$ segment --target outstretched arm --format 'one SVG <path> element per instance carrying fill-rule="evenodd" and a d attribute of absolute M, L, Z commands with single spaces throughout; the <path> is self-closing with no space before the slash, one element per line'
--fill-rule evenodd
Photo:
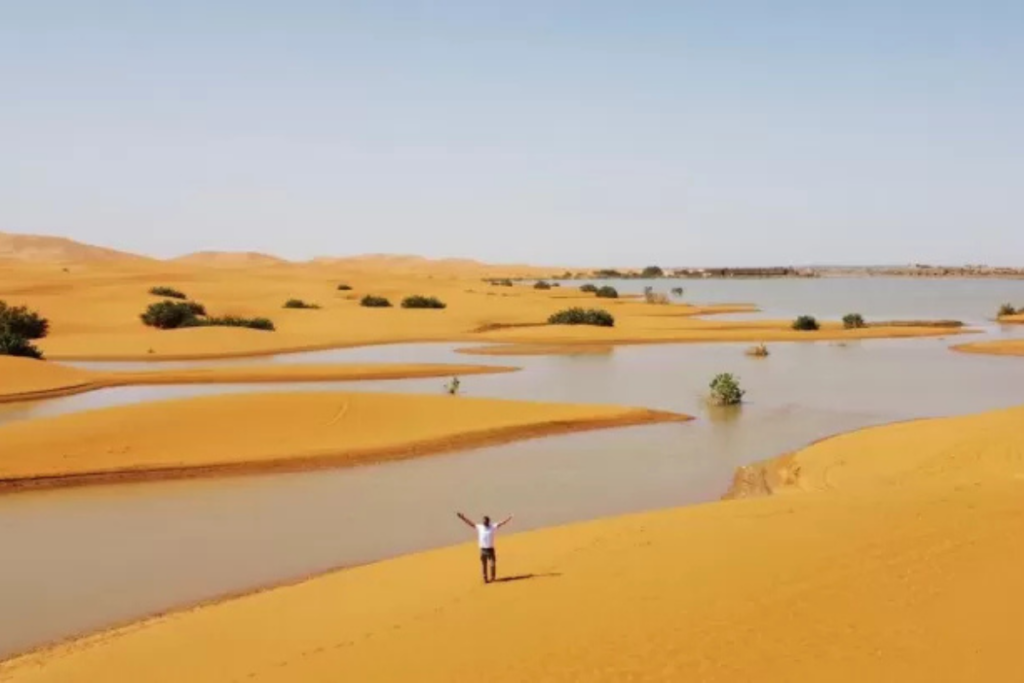
<path fill-rule="evenodd" d="M 507 524 L 508 523 L 513 519 L 513 515 L 509 515 L 508 517 L 501 521 L 496 525 L 496 528 L 500 528 Z"/>
<path fill-rule="evenodd" d="M 461 520 L 467 525 L 473 528 L 477 526 L 464 515 L 460 512 L 456 512 L 457 517 Z"/>

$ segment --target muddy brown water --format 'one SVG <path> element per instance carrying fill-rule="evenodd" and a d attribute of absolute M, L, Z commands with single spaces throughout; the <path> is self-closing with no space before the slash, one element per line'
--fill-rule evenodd
<path fill-rule="evenodd" d="M 452 513 L 458 509 L 474 515 L 516 513 L 515 531 L 641 510 L 711 501 L 723 494 L 737 466 L 784 452 L 836 433 L 897 420 L 972 412 L 1021 403 L 1024 398 L 1024 359 L 955 354 L 946 348 L 964 338 L 770 345 L 770 359 L 746 358 L 741 344 L 622 347 L 602 356 L 489 358 L 454 354 L 455 345 L 402 345 L 287 355 L 270 359 L 280 363 L 367 362 L 490 362 L 523 366 L 522 373 L 462 378 L 465 395 L 521 399 L 625 404 L 688 412 L 701 418 L 691 423 L 628 428 L 543 439 L 414 460 L 318 472 L 111 486 L 0 496 L 0 656 L 179 606 L 327 570 L 470 539 Z M 124 387 L 36 403 L 0 406 L 0 423 L 163 398 L 250 391 L 333 390 L 441 392 L 444 378 L 353 383 Z M 701 398 L 712 375 L 721 370 L 738 374 L 749 400 L 739 411 L 708 412 Z M 1024 329 L 991 327 L 988 336 L 1021 335 Z M 467 546 L 467 578 L 477 571 L 472 548 Z M 529 558 L 516 558 L 516 567 L 527 567 Z M 133 364 L 103 364 L 104 368 L 129 367 Z"/>

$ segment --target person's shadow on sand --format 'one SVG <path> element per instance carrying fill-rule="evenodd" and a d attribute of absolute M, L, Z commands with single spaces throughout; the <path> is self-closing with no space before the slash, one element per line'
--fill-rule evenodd
<path fill-rule="evenodd" d="M 550 573 L 530 573 L 496 578 L 493 582 L 496 583 L 520 581 L 541 578 L 561 577 L 561 573 L 548 572 Z"/>

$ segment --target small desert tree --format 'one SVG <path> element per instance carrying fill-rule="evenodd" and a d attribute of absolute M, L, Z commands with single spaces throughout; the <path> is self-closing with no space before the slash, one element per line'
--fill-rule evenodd
<path fill-rule="evenodd" d="M 4 355 L 37 359 L 42 359 L 43 355 L 41 351 L 28 340 L 10 331 L 0 330 L 0 355 Z"/>
<path fill-rule="evenodd" d="M 1019 311 L 1012 305 L 1008 303 L 1005 303 L 1000 306 L 997 317 L 1011 316 L 1016 315 Z M 1024 307 L 1020 310 L 1024 311 Z"/>
<path fill-rule="evenodd" d="M 660 278 L 664 276 L 664 272 L 662 268 L 656 265 L 652 265 L 644 268 L 641 273 L 641 278 L 649 279 Z"/>
<path fill-rule="evenodd" d="M 792 324 L 792 329 L 802 331 L 814 331 L 819 329 L 819 324 L 813 316 L 806 315 L 802 315 L 796 318 Z"/>
<path fill-rule="evenodd" d="M 849 329 L 863 328 L 866 324 L 860 313 L 848 313 L 843 318 L 843 322 L 844 328 Z"/>
<path fill-rule="evenodd" d="M 40 316 L 37 312 L 30 310 L 24 306 L 9 307 L 4 301 L 0 300 L 0 332 L 7 332 L 27 340 L 44 338 L 49 332 L 49 323 L 47 319 Z"/>
<path fill-rule="evenodd" d="M 737 378 L 732 373 L 720 373 L 714 377 L 710 384 L 710 394 L 709 399 L 712 404 L 721 406 L 741 404 L 745 392 L 740 386 Z"/>
<path fill-rule="evenodd" d="M 596 293 L 596 296 L 600 298 L 618 298 L 618 293 L 616 289 L 611 286 L 606 285 L 599 288 Z"/>

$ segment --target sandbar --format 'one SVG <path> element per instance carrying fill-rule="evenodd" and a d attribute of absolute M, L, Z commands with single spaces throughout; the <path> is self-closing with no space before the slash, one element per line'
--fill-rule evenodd
<path fill-rule="evenodd" d="M 508 536 L 499 540 L 499 572 L 507 580 L 483 586 L 472 543 L 345 570 L 297 584 L 157 618 L 22 656 L 0 665 L 0 676 L 15 683 L 85 680 L 213 683 L 228 681 L 461 681 L 486 676 L 488 681 L 673 680 L 729 681 L 919 681 L 1003 680 L 1019 666 L 1019 615 L 1024 608 L 1024 494 L 1024 407 L 963 417 L 919 421 L 865 430 L 823 441 L 787 457 L 801 471 L 773 495 L 620 517 Z"/>
<path fill-rule="evenodd" d="M 330 392 L 225 395 L 143 403 L 18 422 L 0 427 L 0 492 L 90 484 L 336 467 L 411 457 L 591 429 L 687 420 L 689 416 L 652 410 L 601 405 L 574 405 L 467 398 L 455 396 Z"/>
<path fill-rule="evenodd" d="M 116 260 L 73 265 L 66 269 L 43 263 L 12 264 L 5 269 L 0 298 L 12 305 L 27 305 L 52 321 L 51 334 L 37 343 L 48 358 L 58 360 L 182 360 L 253 357 L 290 352 L 405 342 L 507 343 L 541 345 L 701 342 L 769 342 L 928 336 L 965 332 L 922 325 L 905 327 L 888 325 L 845 331 L 837 321 L 826 322 L 818 332 L 793 332 L 789 321 L 715 320 L 717 314 L 757 311 L 752 304 L 701 305 L 697 303 L 649 304 L 637 298 L 601 299 L 568 286 L 540 291 L 525 283 L 508 287 L 491 285 L 481 279 L 498 271 L 455 261 L 428 267 L 417 261 L 375 260 L 322 260 L 298 265 L 248 257 L 232 262 L 217 257 L 174 261 Z M 151 286 L 172 286 L 205 306 L 212 316 L 270 317 L 277 331 L 206 327 L 171 330 L 153 330 L 142 325 L 138 315 L 159 298 L 147 294 Z M 617 318 L 615 328 L 547 326 L 549 315 L 569 306 L 605 308 Z M 403 309 L 399 303 L 409 295 L 436 296 L 448 306 L 442 310 Z M 363 308 L 359 299 L 368 294 L 389 298 L 392 308 Z M 319 306 L 316 310 L 284 309 L 284 302 L 294 297 Z M 352 289 L 337 290 L 339 283 Z"/>
<path fill-rule="evenodd" d="M 121 372 L 100 372 L 85 370 L 50 362 L 0 356 L 0 403 L 53 398 L 117 386 L 146 385 L 282 383 L 403 379 L 488 374 L 517 371 L 516 367 L 504 366 L 447 364 L 324 364 L 250 365 Z"/>
<path fill-rule="evenodd" d="M 1004 356 L 1024 356 L 1024 339 L 1005 339 L 956 345 L 951 347 L 953 350 L 967 353 L 997 355 Z"/>

